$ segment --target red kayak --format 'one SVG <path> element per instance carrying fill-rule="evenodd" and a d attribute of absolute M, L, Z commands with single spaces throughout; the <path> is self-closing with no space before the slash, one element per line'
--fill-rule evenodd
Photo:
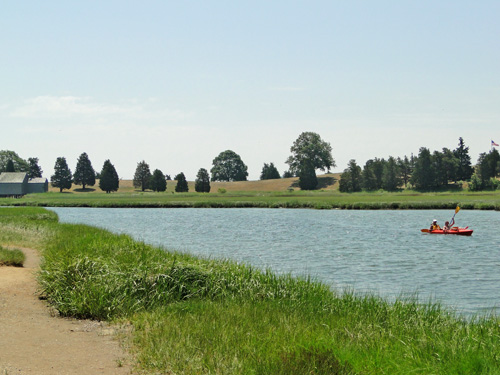
<path fill-rule="evenodd" d="M 453 227 L 452 229 L 448 230 L 442 230 L 444 229 L 436 230 L 423 229 L 420 231 L 424 233 L 437 234 L 451 234 L 456 235 L 471 236 L 473 232 L 473 230 L 472 229 L 468 229 L 468 227 L 464 228 Z"/>

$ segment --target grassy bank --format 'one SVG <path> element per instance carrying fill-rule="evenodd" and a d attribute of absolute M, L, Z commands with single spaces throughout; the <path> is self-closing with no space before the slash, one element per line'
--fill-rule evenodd
<path fill-rule="evenodd" d="M 0 198 L 0 205 L 25 206 L 38 206 L 57 207 L 61 206 L 84 207 L 156 207 L 175 208 L 182 207 L 218 208 L 227 207 L 290 208 L 341 209 L 454 209 L 458 204 L 465 209 L 475 209 L 500 210 L 500 192 L 456 192 L 422 193 L 411 191 L 406 191 L 394 193 L 382 192 L 343 194 L 334 190 L 308 192 L 304 191 L 285 192 L 241 191 L 229 191 L 225 193 L 204 194 L 196 193 L 184 193 L 180 194 L 145 192 L 126 192 L 109 194 L 94 192 L 80 192 L 33 194 L 18 199 L 10 198 Z"/>
<path fill-rule="evenodd" d="M 55 215 L 40 208 L 0 208 L 0 243 L 21 246 L 31 245 L 42 250 L 44 258 L 39 278 L 42 292 L 62 315 L 109 320 L 126 320 L 135 327 L 128 340 L 139 370 L 149 373 L 198 374 L 482 374 L 500 374 L 500 320 L 495 317 L 483 317 L 467 321 L 435 304 L 420 305 L 415 299 L 402 298 L 391 304 L 375 296 L 333 291 L 321 283 L 263 272 L 227 261 L 214 261 L 166 251 L 134 241 L 130 237 L 80 225 L 59 224 Z"/>

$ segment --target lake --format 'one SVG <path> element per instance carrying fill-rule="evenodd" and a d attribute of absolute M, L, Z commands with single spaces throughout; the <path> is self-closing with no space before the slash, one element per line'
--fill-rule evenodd
<path fill-rule="evenodd" d="M 421 301 L 436 300 L 466 315 L 485 314 L 498 311 L 500 304 L 500 213 L 490 211 L 460 211 L 456 217 L 457 224 L 475 229 L 471 237 L 423 234 L 420 229 L 427 228 L 435 217 L 440 225 L 452 217 L 454 210 L 376 211 L 285 209 L 166 209 L 52 208 L 59 216 L 61 222 L 86 224 L 104 228 L 116 233 L 126 233 L 138 240 L 170 249 L 212 258 L 227 258 L 263 269 L 269 268 L 278 273 L 291 273 L 295 275 L 309 275 L 338 289 L 348 288 L 360 292 L 372 292 L 389 299 L 405 294 L 417 293 Z"/>

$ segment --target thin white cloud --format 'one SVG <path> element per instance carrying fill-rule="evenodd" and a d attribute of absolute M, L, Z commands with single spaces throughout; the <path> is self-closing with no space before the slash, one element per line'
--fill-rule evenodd
<path fill-rule="evenodd" d="M 130 119 L 143 119 L 151 120 L 158 119 L 168 121 L 180 121 L 192 116 L 191 114 L 178 110 L 165 109 L 161 104 L 160 100 L 155 98 L 151 98 L 141 103 L 141 100 L 130 100 L 125 103 L 116 104 L 99 102 L 90 97 L 64 96 L 51 96 L 47 95 L 28 99 L 19 104 L 14 104 L 4 108 L 8 111 L 8 116 L 13 118 L 32 119 L 59 119 L 76 118 L 88 120 L 105 118 L 114 121 L 125 118 Z"/>

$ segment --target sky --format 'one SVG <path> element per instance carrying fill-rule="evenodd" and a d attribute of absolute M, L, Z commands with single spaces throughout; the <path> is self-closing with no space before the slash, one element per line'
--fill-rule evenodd
<path fill-rule="evenodd" d="M 192 181 L 201 167 L 210 170 L 214 157 L 229 148 L 239 154 L 248 167 L 249 179 L 258 180 L 264 163 L 273 162 L 282 174 L 289 166 L 285 163 L 293 143 L 302 132 L 314 131 L 331 144 L 336 173 L 344 170 L 351 158 L 362 166 L 369 159 L 417 155 L 420 147 L 428 147 L 431 151 L 457 147 L 462 136 L 474 163 L 482 152 L 490 151 L 491 140 L 500 143 L 500 2 L 496 0 L 468 1 L 351 0 L 309 1 L 282 0 L 224 1 L 115 0 L 57 1 L 4 1 L 0 7 L 0 150 L 15 150 L 22 158 L 37 157 L 46 177 L 50 179 L 57 157 L 64 156 L 73 172 L 79 155 L 86 151 L 96 171 L 100 171 L 105 160 L 110 159 L 122 179 L 131 179 L 140 160 L 172 176 L 182 172 Z"/>

